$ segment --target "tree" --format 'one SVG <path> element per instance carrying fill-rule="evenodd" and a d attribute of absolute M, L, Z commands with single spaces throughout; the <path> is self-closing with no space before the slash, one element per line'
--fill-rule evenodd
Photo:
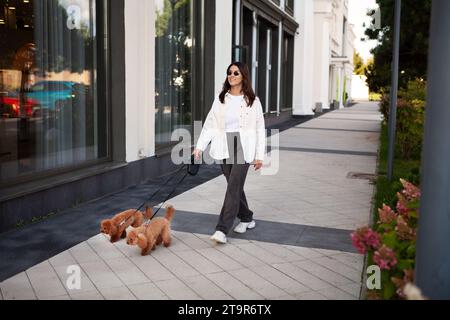
<path fill-rule="evenodd" d="M 407 0 L 402 2 L 401 31 L 400 43 L 399 80 L 400 87 L 406 88 L 408 81 L 413 80 L 417 78 L 426 79 L 429 30 L 431 6 L 431 0 Z M 375 29 L 373 25 L 375 21 L 373 21 L 372 26 L 366 30 L 366 34 L 369 39 L 379 41 L 379 45 L 372 50 L 374 57 L 373 65 L 369 66 L 365 72 L 368 78 L 368 84 L 371 91 L 378 92 L 391 86 L 391 68 L 393 45 L 392 40 L 394 17 L 395 0 L 375 0 L 380 7 L 381 25 L 381 29 Z"/>
<path fill-rule="evenodd" d="M 355 51 L 353 60 L 354 62 L 354 73 L 357 75 L 364 75 L 366 66 L 362 58 L 359 54 L 359 53 Z"/>

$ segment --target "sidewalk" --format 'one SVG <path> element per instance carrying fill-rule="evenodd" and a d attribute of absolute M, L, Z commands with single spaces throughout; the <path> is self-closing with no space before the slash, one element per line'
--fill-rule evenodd
<path fill-rule="evenodd" d="M 149 256 L 141 257 L 139 250 L 121 241 L 113 245 L 101 233 L 0 283 L 1 299 L 310 299 L 360 299 L 363 258 L 351 247 L 350 232 L 369 221 L 374 186 L 368 180 L 351 178 L 351 173 L 375 174 L 381 117 L 375 103 L 364 103 L 345 109 L 331 112 L 280 133 L 280 170 L 276 176 L 262 176 L 250 169 L 245 188 L 250 208 L 254 211 L 257 227 L 240 236 L 230 233 L 228 245 L 216 245 L 208 239 L 214 230 L 224 197 L 226 182 L 224 176 L 218 176 L 169 200 L 176 209 L 173 225 L 173 244 L 168 249 L 160 247 Z M 71 265 L 79 265 L 81 269 L 81 290 L 68 290 L 66 267 Z M 114 197 L 123 202 L 129 195 L 125 193 Z"/>

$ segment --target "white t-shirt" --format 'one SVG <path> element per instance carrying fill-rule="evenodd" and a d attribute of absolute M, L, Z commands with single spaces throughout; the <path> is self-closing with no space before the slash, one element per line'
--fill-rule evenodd
<path fill-rule="evenodd" d="M 225 128 L 226 132 L 239 132 L 240 127 L 239 124 L 240 110 L 244 97 L 243 95 L 238 96 L 234 96 L 230 94 L 229 96 L 230 98 L 230 102 L 226 107 L 226 111 Z"/>

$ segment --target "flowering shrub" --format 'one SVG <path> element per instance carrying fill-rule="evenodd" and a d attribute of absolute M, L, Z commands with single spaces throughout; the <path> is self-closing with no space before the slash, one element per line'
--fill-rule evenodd
<path fill-rule="evenodd" d="M 426 82 L 422 80 L 409 81 L 407 88 L 400 88 L 398 95 L 396 125 L 396 148 L 401 158 L 406 160 L 415 159 L 420 159 L 423 134 L 426 94 Z M 389 122 L 390 104 L 390 96 L 388 91 L 382 95 L 380 103 L 380 110 L 383 115 L 386 122 Z"/>
<path fill-rule="evenodd" d="M 403 190 L 397 194 L 398 201 L 395 210 L 387 205 L 383 204 L 382 208 L 378 209 L 378 220 L 373 228 L 366 226 L 358 229 L 351 234 L 353 246 L 362 254 L 369 254 L 369 264 L 375 264 L 379 266 L 382 273 L 381 278 L 382 286 L 381 291 L 370 292 L 367 296 L 388 299 L 405 297 L 404 289 L 407 284 L 413 282 L 414 269 L 416 246 L 416 240 L 420 195 L 420 189 L 406 180 L 400 179 Z"/>

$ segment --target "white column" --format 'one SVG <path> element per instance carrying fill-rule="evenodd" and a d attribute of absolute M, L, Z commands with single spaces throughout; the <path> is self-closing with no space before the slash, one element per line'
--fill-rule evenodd
<path fill-rule="evenodd" d="M 216 0 L 216 21 L 215 28 L 216 26 L 215 49 L 215 93 L 218 94 L 222 89 L 223 84 L 226 79 L 226 69 L 232 61 L 232 47 L 233 13 L 233 2 L 228 0 Z M 238 8 L 235 13 L 240 15 L 240 11 Z M 240 4 L 240 0 L 236 0 L 236 5 Z M 239 38 L 235 44 L 239 45 Z M 238 22 L 237 25 L 241 26 Z M 236 32 L 239 34 L 239 30 Z M 240 21 L 239 17 L 237 20 Z"/>
<path fill-rule="evenodd" d="M 153 156 L 155 152 L 155 62 L 155 9 L 153 0 L 126 0 L 125 5 L 125 52 L 126 86 L 126 162 L 132 162 L 147 157 Z"/>
<path fill-rule="evenodd" d="M 314 50 L 314 103 L 321 103 L 323 109 L 329 109 L 329 77 L 330 55 L 330 40 L 329 21 L 321 14 L 316 14 L 314 18 L 314 43 L 315 41 Z"/>
<path fill-rule="evenodd" d="M 293 106 L 293 115 L 313 115 L 315 106 L 313 99 L 313 91 L 314 67 L 312 62 L 314 58 L 314 43 L 313 39 L 314 25 L 313 0 L 299 0 L 295 5 L 295 17 L 300 26 L 295 37 L 294 62 L 294 75 Z"/>
<path fill-rule="evenodd" d="M 256 12 L 253 12 L 252 15 L 252 60 L 251 64 L 252 74 L 252 86 L 255 90 L 256 86 L 257 74 L 258 62 L 257 58 L 258 44 L 258 25 L 257 16 Z"/>
<path fill-rule="evenodd" d="M 338 98 L 339 104 L 339 109 L 344 108 L 344 100 L 343 102 L 344 96 L 344 88 L 345 74 L 344 67 L 341 67 L 339 70 L 339 94 Z"/>
<path fill-rule="evenodd" d="M 337 89 L 338 75 L 338 70 L 336 66 L 337 65 L 332 65 L 331 70 L 332 68 L 332 72 L 330 78 L 330 92 L 329 99 L 330 101 L 337 100 L 338 100 L 337 94 L 336 94 L 338 87 Z"/>

